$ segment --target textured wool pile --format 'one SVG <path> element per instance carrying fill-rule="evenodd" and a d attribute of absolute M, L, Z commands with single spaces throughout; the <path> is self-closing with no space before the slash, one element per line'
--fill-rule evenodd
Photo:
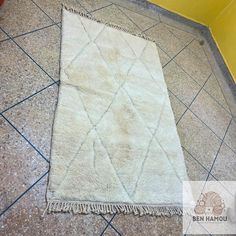
<path fill-rule="evenodd" d="M 61 62 L 59 98 L 54 120 L 49 181 L 47 192 L 48 212 L 99 213 L 133 213 L 137 215 L 165 215 L 182 214 L 182 181 L 187 179 L 185 164 L 163 74 L 157 49 L 155 43 L 140 35 L 136 36 L 119 27 L 106 22 L 86 16 L 67 8 L 63 10 Z"/>

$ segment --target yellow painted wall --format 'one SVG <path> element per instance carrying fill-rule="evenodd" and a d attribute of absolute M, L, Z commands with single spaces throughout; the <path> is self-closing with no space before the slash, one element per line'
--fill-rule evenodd
<path fill-rule="evenodd" d="M 236 83 L 236 0 L 232 0 L 230 4 L 210 23 L 209 27 L 211 32 L 220 51 L 230 71 L 234 78 L 234 79 Z"/>
<path fill-rule="evenodd" d="M 188 18 L 205 25 L 208 26 L 209 24 L 221 11 L 223 9 L 232 1 L 230 0 L 148 0 L 151 2 L 171 11 Z"/>
<path fill-rule="evenodd" d="M 210 30 L 215 41 L 236 83 L 236 0 L 149 0 L 150 2 L 158 5 L 166 9 L 176 13 L 197 22 L 207 26 Z"/>

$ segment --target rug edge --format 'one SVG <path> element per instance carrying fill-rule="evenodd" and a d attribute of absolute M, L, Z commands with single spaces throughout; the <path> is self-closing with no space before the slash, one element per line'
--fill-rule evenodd
<path fill-rule="evenodd" d="M 157 46 L 157 44 L 156 40 L 142 33 L 139 33 L 125 28 L 121 26 L 98 18 L 90 15 L 87 13 L 81 12 L 81 11 L 77 6 L 77 4 L 75 4 L 71 3 L 71 0 L 64 0 L 62 3 L 62 8 L 70 12 L 77 14 L 81 16 L 105 25 L 109 27 L 114 28 L 118 30 L 120 30 L 124 32 L 140 38 L 147 40 L 156 44 Z"/>
<path fill-rule="evenodd" d="M 102 203 L 98 203 L 94 202 L 86 203 L 82 203 L 78 201 L 69 201 L 49 200 L 45 212 L 50 213 L 57 213 L 61 212 L 65 213 L 82 214 L 87 214 L 91 213 L 100 214 L 117 214 L 121 213 L 126 214 L 132 214 L 142 216 L 146 215 L 155 216 L 165 216 L 170 217 L 176 215 L 183 216 L 183 210 L 181 206 L 166 206 L 142 205 L 124 204 Z"/>

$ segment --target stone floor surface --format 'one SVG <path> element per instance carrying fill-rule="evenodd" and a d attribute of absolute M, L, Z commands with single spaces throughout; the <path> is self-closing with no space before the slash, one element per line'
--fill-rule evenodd
<path fill-rule="evenodd" d="M 77 215 L 72 217 L 68 214 L 42 215 L 46 205 L 45 197 L 50 157 L 51 130 L 57 98 L 59 75 L 60 41 L 61 21 L 61 5 L 59 0 L 24 0 L 18 1 L 8 0 L 0 19 L 0 76 L 1 80 L 0 91 L 0 164 L 1 181 L 0 194 L 0 235 L 140 235 L 182 235 L 182 219 L 178 217 L 167 218 L 141 217 L 135 217 L 131 215 Z M 236 180 L 236 124 L 221 88 L 219 81 L 220 74 L 216 73 L 211 66 L 214 59 L 211 55 L 210 49 L 199 30 L 174 18 L 162 11 L 155 11 L 144 6 L 125 0 L 79 0 L 81 11 L 106 20 L 136 32 L 145 34 L 156 40 L 172 107 L 185 158 L 188 173 L 191 180 Z"/>

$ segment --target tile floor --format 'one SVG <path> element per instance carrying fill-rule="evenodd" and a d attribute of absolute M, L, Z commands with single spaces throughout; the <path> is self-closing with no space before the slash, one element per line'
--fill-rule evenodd
<path fill-rule="evenodd" d="M 117 215 L 78 215 L 72 218 L 67 214 L 46 215 L 42 217 L 45 206 L 45 195 L 48 173 L 52 122 L 57 99 L 59 71 L 61 17 L 61 8 L 59 0 L 24 0 L 18 1 L 8 0 L 0 21 L 0 48 L 1 56 L 0 63 L 1 67 L 0 72 L 1 83 L 0 90 L 0 168 L 1 176 L 0 199 L 0 235 L 152 235 L 181 235 L 181 217 L 165 218 L 139 217 Z M 218 74 L 214 73 L 210 65 L 212 60 L 207 43 L 201 46 L 199 42 L 202 38 L 201 32 L 187 24 L 176 21 L 161 11 L 157 12 L 125 0 L 80 0 L 81 11 L 86 12 L 96 17 L 105 19 L 136 32 L 141 32 L 155 39 L 157 43 L 172 106 L 185 157 L 188 173 L 191 180 L 236 180 L 236 125 L 218 82 Z"/>

